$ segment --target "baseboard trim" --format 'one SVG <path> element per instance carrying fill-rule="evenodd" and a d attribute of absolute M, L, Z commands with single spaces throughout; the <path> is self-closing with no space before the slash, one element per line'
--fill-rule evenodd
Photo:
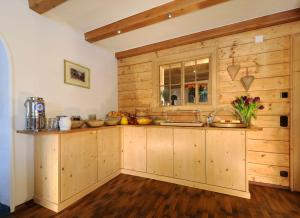
<path fill-rule="evenodd" d="M 135 176 L 157 180 L 176 184 L 205 190 L 224 194 L 250 199 L 250 192 L 235 190 L 227 188 L 216 186 L 205 184 L 190 181 L 179 179 L 164 176 L 156 175 L 148 173 L 132 171 L 133 170 L 122 169 L 120 174 L 125 174 Z"/>

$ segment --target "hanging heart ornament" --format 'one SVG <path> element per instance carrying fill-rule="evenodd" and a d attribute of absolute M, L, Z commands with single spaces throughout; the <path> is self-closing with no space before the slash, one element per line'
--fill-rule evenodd
<path fill-rule="evenodd" d="M 240 69 L 240 66 L 238 65 L 232 65 L 228 66 L 227 70 L 231 79 L 232 79 L 232 81 L 234 80 Z"/>
<path fill-rule="evenodd" d="M 227 70 L 232 81 L 234 81 L 234 80 L 240 69 L 240 65 L 235 65 L 234 62 L 234 57 L 232 57 L 232 65 L 229 66 L 228 65 Z"/>
<path fill-rule="evenodd" d="M 247 69 L 247 75 L 241 78 L 241 82 L 246 91 L 248 91 L 250 88 L 255 78 L 254 76 L 249 76 L 248 73 L 248 67 Z"/>

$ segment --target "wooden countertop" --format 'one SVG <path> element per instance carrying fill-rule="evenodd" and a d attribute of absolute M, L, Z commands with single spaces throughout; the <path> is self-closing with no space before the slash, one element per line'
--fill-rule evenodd
<path fill-rule="evenodd" d="M 202 127 L 193 127 L 175 126 L 155 125 L 118 125 L 116 126 L 105 126 L 94 128 L 82 128 L 74 129 L 66 131 L 54 130 L 43 130 L 39 131 L 23 130 L 18 130 L 17 133 L 33 135 L 37 135 L 54 134 L 63 134 L 79 132 L 90 131 L 95 131 L 108 128 L 120 128 L 128 126 L 141 127 L 146 127 L 165 128 L 182 128 L 193 129 L 212 130 L 225 130 L 242 131 L 240 130 L 249 131 L 259 131 L 263 129 L 258 127 L 244 128 L 229 128 L 209 127 L 206 126 Z"/>

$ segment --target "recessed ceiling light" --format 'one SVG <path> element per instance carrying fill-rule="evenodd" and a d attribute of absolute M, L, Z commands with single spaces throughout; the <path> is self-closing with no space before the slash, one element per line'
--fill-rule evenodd
<path fill-rule="evenodd" d="M 120 34 L 121 32 L 121 30 L 119 30 L 118 29 L 117 34 Z"/>
<path fill-rule="evenodd" d="M 169 14 L 167 15 L 169 19 L 172 18 L 172 14 L 171 13 L 167 13 Z"/>

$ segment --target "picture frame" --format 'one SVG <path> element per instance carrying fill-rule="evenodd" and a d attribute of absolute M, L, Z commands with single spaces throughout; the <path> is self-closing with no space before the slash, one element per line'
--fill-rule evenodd
<path fill-rule="evenodd" d="M 64 83 L 67 84 L 85 88 L 90 89 L 90 69 L 86 67 L 80 65 L 67 60 L 64 60 Z"/>

